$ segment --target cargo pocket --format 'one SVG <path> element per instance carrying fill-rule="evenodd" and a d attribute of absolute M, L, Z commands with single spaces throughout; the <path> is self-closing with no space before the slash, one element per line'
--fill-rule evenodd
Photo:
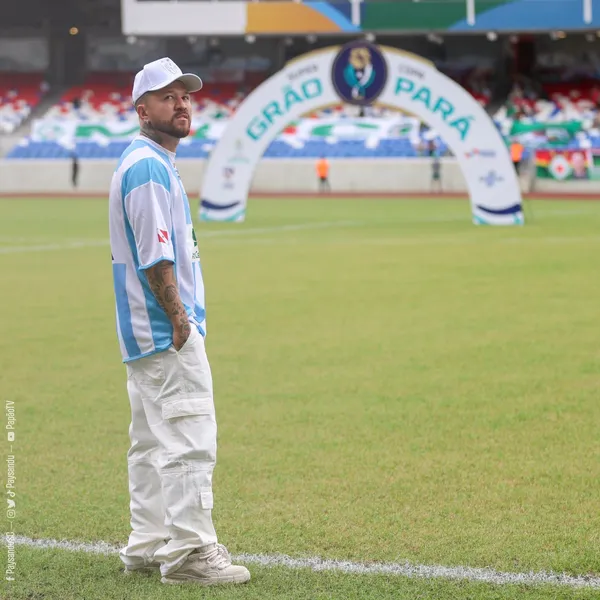
<path fill-rule="evenodd" d="M 204 398 L 177 398 L 166 400 L 162 403 L 162 416 L 164 420 L 168 420 L 181 417 L 204 415 L 214 415 L 215 411 L 212 397 Z"/>
<path fill-rule="evenodd" d="M 201 486 L 200 491 L 200 499 L 201 507 L 206 510 L 213 510 L 213 494 L 211 486 Z"/>
<path fill-rule="evenodd" d="M 212 470 L 212 468 L 208 470 L 204 470 L 196 473 L 194 479 L 197 497 L 198 500 L 202 509 L 207 510 L 213 510 Z"/>

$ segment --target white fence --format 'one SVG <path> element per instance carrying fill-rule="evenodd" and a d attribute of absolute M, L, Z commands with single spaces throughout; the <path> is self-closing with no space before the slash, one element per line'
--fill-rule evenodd
<path fill-rule="evenodd" d="M 364 193 L 422 193 L 431 191 L 431 160 L 424 158 L 404 159 L 332 159 L 330 177 L 333 192 Z M 0 194 L 71 194 L 74 190 L 71 184 L 71 162 L 67 160 L 0 160 Z M 317 178 L 315 172 L 315 161 L 304 159 L 265 159 L 260 162 L 253 181 L 252 192 L 289 193 L 308 193 L 317 191 Z M 107 194 L 116 162 L 112 160 L 87 160 L 80 162 L 79 186 L 75 191 L 87 194 Z M 522 188 L 524 192 L 581 193 L 600 196 L 600 182 L 589 181 L 559 182 L 548 180 L 531 180 L 526 173 L 522 178 Z M 198 195 L 206 161 L 197 159 L 181 159 L 176 163 L 189 195 Z M 444 192 L 468 193 L 461 170 L 453 158 L 444 158 L 442 162 L 442 183 Z"/>

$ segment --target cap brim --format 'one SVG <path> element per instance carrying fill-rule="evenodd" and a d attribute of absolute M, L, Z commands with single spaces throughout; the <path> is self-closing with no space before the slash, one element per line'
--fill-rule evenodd
<path fill-rule="evenodd" d="M 203 85 L 201 78 L 194 74 L 187 73 L 178 77 L 176 76 L 169 80 L 162 82 L 158 85 L 153 87 L 148 91 L 156 91 L 164 88 L 170 85 L 176 81 L 179 81 L 184 84 L 188 92 L 196 92 L 202 89 Z"/>

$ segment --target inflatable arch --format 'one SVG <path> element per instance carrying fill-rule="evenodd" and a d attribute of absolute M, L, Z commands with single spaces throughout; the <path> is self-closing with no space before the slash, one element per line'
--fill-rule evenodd
<path fill-rule="evenodd" d="M 413 54 L 356 40 L 341 47 L 332 47 L 309 53 L 292 61 L 253 91 L 240 105 L 213 151 L 208 163 L 202 185 L 199 215 L 201 220 L 226 221 L 244 221 L 251 182 L 256 166 L 268 146 L 288 123 L 316 109 L 343 101 L 357 105 L 381 104 L 413 114 L 438 132 L 458 160 L 468 187 L 474 224 L 523 225 L 522 201 L 517 177 L 507 148 L 493 121 L 481 106 L 465 89 L 437 70 L 433 64 Z"/>

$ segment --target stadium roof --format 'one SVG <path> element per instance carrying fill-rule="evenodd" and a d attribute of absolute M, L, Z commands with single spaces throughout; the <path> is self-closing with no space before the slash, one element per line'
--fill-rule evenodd
<path fill-rule="evenodd" d="M 20 0 L 0 3 L 0 26 L 4 32 L 11 29 L 32 28 L 47 30 L 73 26 L 84 27 L 96 29 L 112 29 L 116 27 L 120 30 L 120 0 Z"/>

